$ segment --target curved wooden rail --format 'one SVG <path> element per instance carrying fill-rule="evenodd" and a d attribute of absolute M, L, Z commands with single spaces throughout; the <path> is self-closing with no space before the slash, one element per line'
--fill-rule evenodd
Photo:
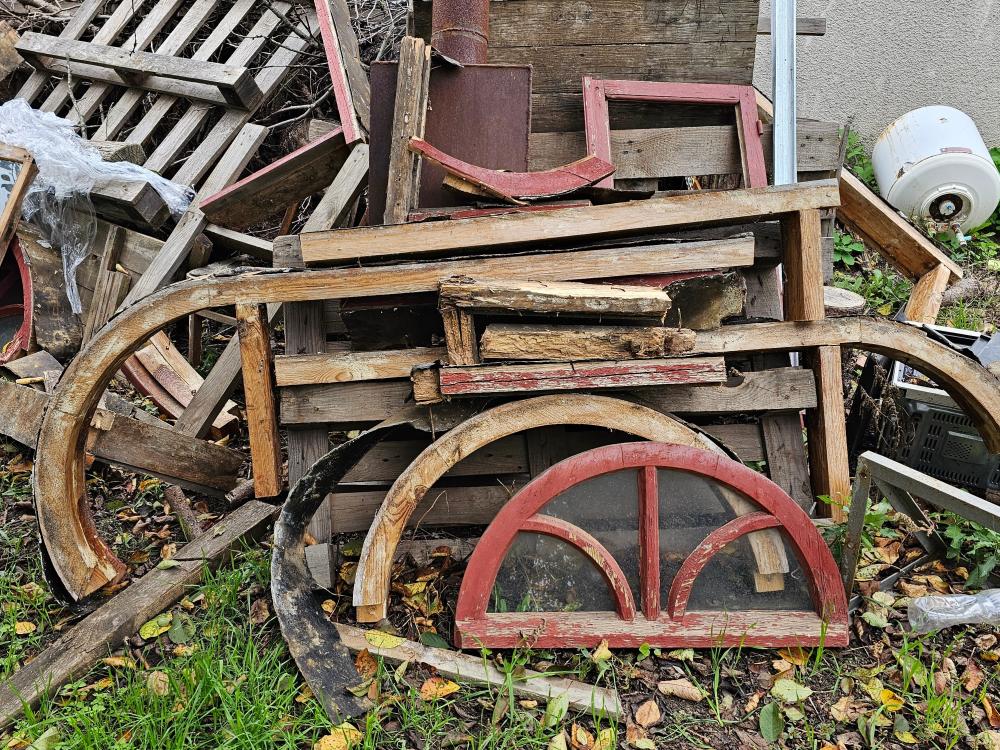
<path fill-rule="evenodd" d="M 261 272 L 180 282 L 149 296 L 113 319 L 90 342 L 66 370 L 45 414 L 38 442 L 36 464 L 47 469 L 33 473 L 33 483 L 41 534 L 55 569 L 71 597 L 81 599 L 122 575 L 114 556 L 98 536 L 89 512 L 84 473 L 84 444 L 90 419 L 106 386 L 120 366 L 143 343 L 169 323 L 200 310 L 239 303 L 296 302 L 418 292 L 436 288 L 416 264 L 397 266 L 282 273 Z M 1000 453 L 1000 380 L 978 364 L 929 339 L 920 330 L 900 324 L 857 318 L 845 318 L 803 323 L 769 323 L 730 327 L 697 335 L 698 354 L 756 350 L 782 350 L 829 345 L 859 346 L 907 361 L 934 378 L 952 394 L 974 420 L 991 451 Z M 620 415 L 609 427 L 623 429 Z M 443 269 L 443 279 L 451 272 Z"/>
<path fill-rule="evenodd" d="M 510 172 L 490 169 L 474 165 L 443 152 L 429 143 L 419 138 L 411 138 L 408 145 L 409 150 L 441 166 L 446 172 L 475 187 L 495 196 L 516 203 L 521 199 L 536 199 L 557 197 L 583 188 L 607 178 L 615 171 L 615 167 L 605 160 L 591 154 L 569 164 L 543 171 L 533 172 Z"/>

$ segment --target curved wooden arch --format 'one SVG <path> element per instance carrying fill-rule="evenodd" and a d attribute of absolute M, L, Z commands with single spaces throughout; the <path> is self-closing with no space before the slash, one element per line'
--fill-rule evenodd
<path fill-rule="evenodd" d="M 721 614 L 717 612 L 687 612 L 687 602 L 698 575 L 717 552 L 745 534 L 781 527 L 802 563 L 816 613 L 777 611 L 766 613 L 770 629 L 756 633 L 733 628 L 722 637 L 723 643 L 745 642 L 749 645 L 774 646 L 825 642 L 829 645 L 846 645 L 848 640 L 847 598 L 833 556 L 809 517 L 787 493 L 763 475 L 730 458 L 692 446 L 647 442 L 607 445 L 561 461 L 535 478 L 504 506 L 482 536 L 468 562 L 456 605 L 456 636 L 459 647 L 481 644 L 494 647 L 516 647 L 526 631 L 533 645 L 587 646 L 595 634 L 578 632 L 576 613 L 488 613 L 490 595 L 504 560 L 519 532 L 535 530 L 537 519 L 556 520 L 542 514 L 546 505 L 571 487 L 598 476 L 629 469 L 640 470 L 639 482 L 645 481 L 649 468 L 678 470 L 713 480 L 747 497 L 762 510 L 736 518 L 713 532 L 694 549 L 675 576 L 669 592 L 666 612 L 645 613 L 638 625 L 639 636 L 651 644 L 666 647 L 679 644 L 692 635 L 706 637 L 705 624 Z M 522 624 L 526 617 L 544 620 L 543 630 L 538 633 Z M 606 633 L 629 634 L 632 628 L 625 624 Z M 651 551 L 658 570 L 660 551 Z M 639 567 L 645 570 L 648 561 L 642 560 Z M 585 613 L 600 620 L 600 613 Z"/>
<path fill-rule="evenodd" d="M 708 438 L 671 417 L 644 406 L 610 397 L 579 394 L 542 396 L 503 404 L 474 416 L 448 432 L 421 452 L 397 479 L 388 492 L 365 539 L 358 564 L 353 600 L 359 622 L 377 622 L 386 616 L 391 570 L 391 561 L 410 517 L 426 494 L 449 469 L 480 448 L 510 435 L 540 427 L 563 424 L 582 425 L 618 430 L 653 441 L 691 446 L 722 454 L 722 450 Z M 726 498 L 736 504 L 733 509 L 737 514 L 751 512 L 754 508 L 740 498 Z"/>
<path fill-rule="evenodd" d="M 291 272 L 257 272 L 179 282 L 143 299 L 105 325 L 67 368 L 47 410 L 38 440 L 36 464 L 47 469 L 33 474 L 33 488 L 41 533 L 55 570 L 71 597 L 81 599 L 119 577 L 113 553 L 99 538 L 89 513 L 84 474 L 84 445 L 88 424 L 102 393 L 123 362 L 152 335 L 174 321 L 203 309 L 244 303 L 299 302 L 434 291 L 439 283 L 455 274 L 454 264 L 442 263 Z M 840 345 L 863 348 L 908 362 L 933 378 L 951 394 L 973 420 L 991 452 L 1000 452 L 1000 379 L 971 360 L 930 339 L 917 328 L 888 321 L 862 318 L 842 318 L 808 322 L 736 325 L 698 334 L 695 355 L 754 351 L 785 351 L 819 346 Z"/>

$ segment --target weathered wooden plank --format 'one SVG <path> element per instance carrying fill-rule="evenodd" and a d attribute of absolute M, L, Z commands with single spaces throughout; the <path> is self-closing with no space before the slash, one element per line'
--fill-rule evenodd
<path fill-rule="evenodd" d="M 25 705 L 35 707 L 45 695 L 54 695 L 65 683 L 82 675 L 99 659 L 115 649 L 128 637 L 136 633 L 141 625 L 169 607 L 200 581 L 204 571 L 221 565 L 233 550 L 265 533 L 278 508 L 256 501 L 250 501 L 219 522 L 212 531 L 180 549 L 173 558 L 178 564 L 171 568 L 151 570 L 78 623 L 0 685 L 0 727 L 6 726 L 21 713 Z"/>
<path fill-rule="evenodd" d="M 400 224 L 406 221 L 409 212 L 417 207 L 419 198 L 421 169 L 419 155 L 409 149 L 410 138 L 423 138 L 426 120 L 431 63 L 431 47 L 419 39 L 405 36 L 400 47 L 395 103 L 391 139 L 388 181 L 386 191 L 384 224 Z"/>
<path fill-rule="evenodd" d="M 384 380 L 381 381 L 299 386 L 284 388 L 280 394 L 280 418 L 283 425 L 335 423 L 343 427 L 358 427 L 385 419 L 402 409 L 411 394 L 410 380 Z"/>
<path fill-rule="evenodd" d="M 263 306 L 252 303 L 238 303 L 236 307 L 248 430 L 250 445 L 255 493 L 257 497 L 272 497 L 280 493 L 283 485 L 281 444 L 278 432 L 274 393 L 274 378 L 272 370 L 272 356 L 270 332 Z"/>
<path fill-rule="evenodd" d="M 951 271 L 942 263 L 919 278 L 913 288 L 905 309 L 907 319 L 916 322 L 933 324 L 937 321 L 937 317 L 941 307 L 944 293 L 951 281 Z"/>
<path fill-rule="evenodd" d="M 315 5 L 324 48 L 327 59 L 338 112 L 347 143 L 353 143 L 366 137 L 370 120 L 370 88 L 367 74 L 361 62 L 358 40 L 352 27 L 348 5 L 345 0 L 316 0 Z"/>
<path fill-rule="evenodd" d="M 354 229 L 347 231 L 306 233 L 298 237 L 302 258 L 307 265 L 327 262 L 356 262 L 360 259 L 425 254 L 459 249 L 466 252 L 557 240 L 566 242 L 575 238 L 592 238 L 662 230 L 697 224 L 738 220 L 749 221 L 803 210 L 839 205 L 837 182 L 827 179 L 802 185 L 715 192 L 700 192 L 626 203 L 562 209 L 449 221 Z M 728 259 L 720 258 L 714 266 L 729 266 Z"/>
<path fill-rule="evenodd" d="M 443 323 L 448 362 L 453 365 L 467 365 L 474 364 L 480 361 L 479 351 L 474 318 L 468 311 L 445 305 L 440 308 Z M 419 383 L 419 379 L 414 379 L 415 389 Z"/>
<path fill-rule="evenodd" d="M 275 358 L 276 384 L 281 387 L 314 384 L 406 378 L 414 366 L 433 363 L 446 356 L 446 350 L 440 347 L 419 347 L 407 350 L 326 354 L 281 355 Z"/>
<path fill-rule="evenodd" d="M 815 499 L 810 491 L 808 467 L 805 454 L 803 429 L 800 415 L 796 413 L 769 413 L 761 416 L 760 425 L 763 434 L 769 478 L 787 492 L 806 512 L 810 512 Z"/>
<path fill-rule="evenodd" d="M 693 344 L 695 333 L 687 329 L 657 327 L 611 326 L 559 326 L 520 324 L 492 324 L 487 326 L 480 341 L 480 356 L 485 360 L 571 361 L 593 359 L 602 360 L 645 358 L 656 358 L 688 351 Z"/>
<path fill-rule="evenodd" d="M 391 483 L 421 451 L 428 446 L 431 440 L 398 440 L 380 442 L 374 447 L 347 473 L 339 486 L 339 491 L 348 491 L 350 483 Z M 514 435 L 500 440 L 479 450 L 457 464 L 446 476 L 453 477 L 486 476 L 491 480 L 500 475 L 524 473 L 528 471 L 528 459 L 526 454 L 524 436 Z"/>
<path fill-rule="evenodd" d="M 614 179 L 638 179 L 739 173 L 741 168 L 738 134 L 735 125 L 611 130 L 611 161 L 615 167 Z M 841 126 L 836 123 L 800 119 L 797 126 L 798 147 L 797 152 L 799 171 L 835 171 L 840 165 L 839 133 Z M 534 132 L 529 139 L 529 167 L 534 170 L 545 169 L 564 163 L 586 152 L 585 137 L 582 131 L 568 132 Z M 765 124 L 762 139 L 768 170 L 772 165 L 773 126 Z"/>
<path fill-rule="evenodd" d="M 778 410 L 795 411 L 816 407 L 816 384 L 810 371 L 794 368 L 779 369 L 745 373 L 722 385 L 686 386 L 675 386 L 643 389 L 637 396 L 641 402 L 663 412 L 717 414 L 745 411 L 749 412 Z"/>
<path fill-rule="evenodd" d="M 653 287 L 565 282 L 540 282 L 512 279 L 454 279 L 440 284 L 440 304 L 475 310 L 528 312 L 536 314 L 583 314 L 663 319 L 671 308 L 671 300 L 666 292 Z"/>
<path fill-rule="evenodd" d="M 560 699 L 575 711 L 590 712 L 613 719 L 620 719 L 624 713 L 617 691 L 563 678 L 550 677 L 532 670 L 525 670 L 523 678 L 512 682 L 491 664 L 487 664 L 479 657 L 427 646 L 407 640 L 392 648 L 376 647 L 365 637 L 365 630 L 338 623 L 337 629 L 346 646 L 353 651 L 365 650 L 391 662 L 416 662 L 431 667 L 438 673 L 462 682 L 491 685 L 499 688 L 509 684 L 514 694 L 549 700 Z"/>
<path fill-rule="evenodd" d="M 367 144 L 356 143 L 335 177 L 326 189 L 303 228 L 303 231 L 319 231 L 331 229 L 335 227 L 349 225 L 351 212 L 355 207 L 357 200 L 368 185 L 369 161 L 369 148 Z"/>
<path fill-rule="evenodd" d="M 73 13 L 59 34 L 59 38 L 71 40 L 78 39 L 84 34 L 92 22 L 98 15 L 105 4 L 105 0 L 85 0 L 75 8 Z M 24 99 L 35 106 L 34 99 L 44 88 L 50 77 L 45 73 L 40 71 L 35 71 L 28 78 L 17 93 L 16 97 Z M 135 4 L 136 7 L 141 6 L 141 2 Z M 129 9 L 122 7 L 123 12 Z"/>
<path fill-rule="evenodd" d="M 537 364 L 462 366 L 440 368 L 440 393 L 445 397 L 569 390 L 613 389 L 682 384 L 722 383 L 726 381 L 726 366 L 722 357 L 676 359 L 651 359 L 638 361 L 572 362 L 564 364 Z"/>

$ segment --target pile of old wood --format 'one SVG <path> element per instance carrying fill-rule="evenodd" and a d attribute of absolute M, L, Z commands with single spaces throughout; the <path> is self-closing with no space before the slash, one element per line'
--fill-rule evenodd
<path fill-rule="evenodd" d="M 911 322 L 932 322 L 946 287 L 962 269 L 841 167 L 841 126 L 800 121 L 798 185 L 770 186 L 770 104 L 750 86 L 759 8 L 755 0 L 710 9 L 680 1 L 637 15 L 600 0 L 510 0 L 498 3 L 419 2 L 396 61 L 363 66 L 344 0 L 316 0 L 316 17 L 287 19 L 280 3 L 237 3 L 199 46 L 188 44 L 217 3 L 195 2 L 163 42 L 156 12 L 128 27 L 124 3 L 84 42 L 104 3 L 87 0 L 58 40 L 27 34 L 16 47 L 37 68 L 20 94 L 51 112 L 66 108 L 65 71 L 91 83 L 71 109 L 81 120 L 102 113 L 95 139 L 117 138 L 152 150 L 144 165 L 200 190 L 193 205 L 159 242 L 120 225 L 104 224 L 83 274 L 87 311 L 82 321 L 53 311 L 59 258 L 23 226 L 11 254 L 26 285 L 20 312 L 33 320 L 6 365 L 24 383 L 0 382 L 9 409 L 0 418 L 4 433 L 36 449 L 35 500 L 46 551 L 67 594 L 81 600 L 128 575 L 89 515 L 84 470 L 90 455 L 195 491 L 236 496 L 246 455 L 204 439 L 231 428 L 239 409 L 229 398 L 241 379 L 253 492 L 260 500 L 289 494 L 275 537 L 274 602 L 294 656 L 332 714 L 342 708 L 357 631 L 334 629 L 310 590 L 336 584 L 340 534 L 365 534 L 352 593 L 357 622 L 385 619 L 397 555 L 435 547 L 434 527 L 478 527 L 450 544 L 471 554 L 453 619 L 456 644 L 586 646 L 608 639 L 618 645 L 847 645 L 849 604 L 835 562 L 809 516 L 840 511 L 851 495 L 840 347 L 871 350 L 914 364 L 950 390 L 995 452 L 1000 448 L 1000 390 L 997 376 L 908 324 L 858 317 L 827 289 L 834 214 L 917 285 L 905 313 Z M 14 679 L 16 706 L 85 667 L 98 652 L 171 602 L 209 560 L 275 517 L 273 507 L 252 499 L 227 518 L 221 533 L 179 552 L 179 567 L 150 573 L 64 638 L 61 659 L 37 660 Z M 340 123 L 310 122 L 310 142 L 255 173 L 242 173 L 267 131 L 252 122 L 256 108 L 276 90 L 315 32 L 322 38 Z M 563 579 L 604 582 L 610 594 L 600 601 L 545 601 L 529 572 L 515 577 L 530 611 L 506 611 L 494 605 L 508 555 L 526 537 L 543 537 L 584 556 Z M 204 380 L 177 354 L 167 331 L 186 320 L 195 362 L 204 319 L 234 324 L 238 331 Z M 104 393 L 120 368 L 168 419 L 153 425 Z M 390 658 L 427 660 L 445 672 L 489 680 L 475 665 L 413 644 L 384 650 Z M 262 13 L 225 65 L 204 62 L 251 13 Z M 255 257 L 257 268 L 216 267 L 174 284 L 184 270 L 236 252 Z M 702 571 L 746 583 L 714 596 L 695 585 Z M 198 99 L 172 129 L 161 134 L 156 121 L 186 97 Z M 272 241 L 253 228 L 284 211 L 283 233 Z M 536 538 L 527 557 L 571 567 Z M 580 702 L 615 707 L 617 698 L 588 688 Z M 244 74 L 255 54 L 271 54 L 254 78 Z M 157 38 L 156 54 L 134 52 Z M 731 553 L 746 535 L 747 555 Z"/>

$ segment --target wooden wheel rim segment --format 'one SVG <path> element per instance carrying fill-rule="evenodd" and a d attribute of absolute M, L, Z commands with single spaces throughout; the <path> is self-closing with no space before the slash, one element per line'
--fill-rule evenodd
<path fill-rule="evenodd" d="M 525 486 L 496 516 L 475 548 L 463 578 L 456 609 L 456 639 L 458 647 L 511 647 L 528 644 L 544 647 L 557 642 L 569 646 L 592 646 L 606 636 L 614 636 L 618 645 L 634 645 L 644 642 L 665 647 L 690 644 L 693 637 L 703 643 L 714 636 L 723 646 L 737 643 L 775 647 L 787 645 L 848 645 L 847 601 L 833 556 L 807 514 L 782 489 L 761 474 L 725 456 L 695 447 L 651 442 L 618 444 L 594 449 L 556 463 Z M 587 545 L 587 556 L 601 568 L 614 567 L 604 573 L 616 602 L 618 623 L 606 633 L 593 628 L 580 632 L 575 629 L 576 616 L 558 612 L 497 614 L 486 612 L 495 580 L 517 534 L 523 531 L 550 534 L 582 550 Z M 687 603 L 697 577 L 718 550 L 749 533 L 770 528 L 783 528 L 802 563 L 817 613 L 782 611 L 758 612 L 757 619 L 767 621 L 756 636 L 745 613 L 687 612 Z M 642 613 L 637 613 L 629 586 L 614 579 L 622 574 L 609 552 L 589 535 L 572 539 L 573 525 L 542 513 L 544 507 L 561 493 L 586 480 L 609 473 L 637 469 L 639 493 L 640 590 L 642 594 Z M 675 469 L 716 481 L 752 499 L 760 511 L 740 516 L 712 532 L 687 557 L 671 583 L 664 612 L 659 605 L 660 550 L 657 536 L 659 531 L 657 469 Z M 550 522 L 570 529 L 545 529 Z M 606 617 L 597 619 L 604 625 L 611 624 Z"/>
<path fill-rule="evenodd" d="M 89 423 L 101 394 L 121 364 L 154 333 L 175 320 L 204 309 L 246 302 L 296 302 L 369 296 L 412 291 L 407 285 L 414 272 L 412 266 L 348 269 L 287 273 L 256 273 L 181 282 L 148 296 L 115 318 L 94 337 L 65 372 L 45 414 L 37 445 L 36 466 L 47 468 L 33 473 L 33 486 L 41 533 L 56 571 L 70 596 L 78 600 L 122 576 L 124 568 L 98 536 L 89 513 L 84 474 L 84 445 Z M 927 338 L 919 329 L 886 321 L 861 318 L 844 318 L 800 323 L 770 323 L 733 326 L 698 335 L 693 354 L 732 353 L 743 351 L 784 351 L 827 345 L 856 346 L 909 362 L 947 388 L 975 422 L 990 451 L 1000 452 L 1000 380 L 989 371 L 950 349 Z"/>

